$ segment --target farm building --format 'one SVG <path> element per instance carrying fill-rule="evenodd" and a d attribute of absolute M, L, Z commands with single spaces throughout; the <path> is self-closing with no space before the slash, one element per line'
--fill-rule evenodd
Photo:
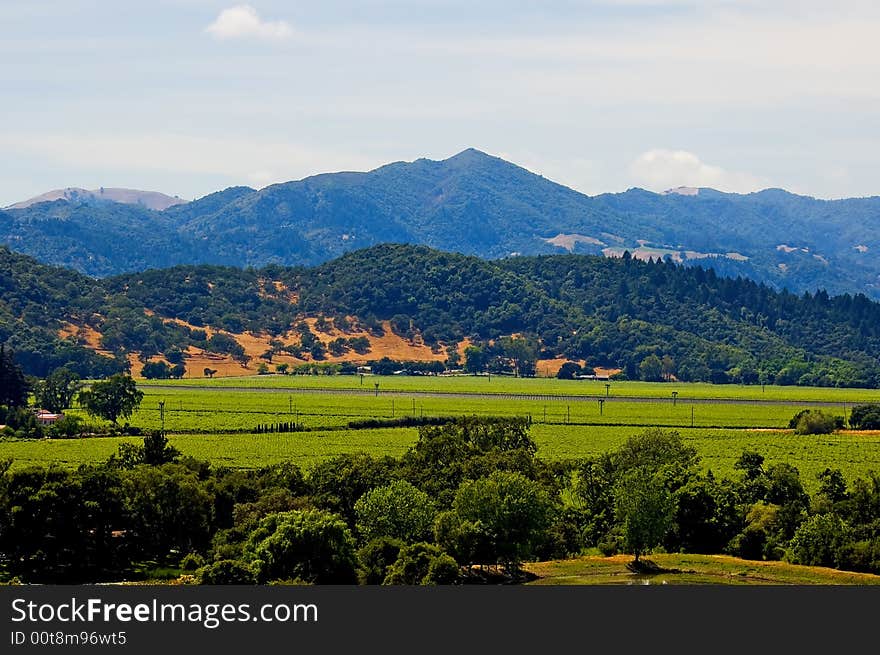
<path fill-rule="evenodd" d="M 51 425 L 64 418 L 64 413 L 53 413 L 46 410 L 40 409 L 36 411 L 36 417 L 39 424 L 44 426 Z"/>

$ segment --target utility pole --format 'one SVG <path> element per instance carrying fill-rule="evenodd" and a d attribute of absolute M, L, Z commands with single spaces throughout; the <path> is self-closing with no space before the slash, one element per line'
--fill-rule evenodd
<path fill-rule="evenodd" d="M 163 400 L 158 402 L 160 414 L 161 430 L 163 437 L 165 433 L 165 413 L 164 409 L 165 405 L 165 401 Z"/>
<path fill-rule="evenodd" d="M 605 399 L 603 398 L 599 398 L 598 401 L 600 411 L 600 415 L 603 415 L 603 409 L 605 401 Z"/>
<path fill-rule="evenodd" d="M 678 391 L 674 391 L 672 392 L 673 406 L 677 405 L 676 404 L 678 393 Z"/>
<path fill-rule="evenodd" d="M 612 386 L 608 383 L 605 384 L 606 392 L 606 398 L 609 397 L 610 393 L 610 386 Z"/>
<path fill-rule="evenodd" d="M 374 384 L 375 388 L 375 396 L 378 397 L 379 389 L 379 382 L 375 382 Z"/>

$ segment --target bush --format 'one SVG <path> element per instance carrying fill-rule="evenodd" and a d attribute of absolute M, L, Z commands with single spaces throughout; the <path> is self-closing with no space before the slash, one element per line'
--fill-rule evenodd
<path fill-rule="evenodd" d="M 255 584 L 255 579 L 252 571 L 244 564 L 236 560 L 221 560 L 201 568 L 197 572 L 196 577 L 200 584 L 207 585 L 251 585 Z"/>
<path fill-rule="evenodd" d="M 383 582 L 384 585 L 426 585 L 453 584 L 459 581 L 460 569 L 456 561 L 436 545 L 424 542 L 420 542 L 403 548 L 398 558 L 390 568 L 388 574 Z"/>
<path fill-rule="evenodd" d="M 849 528 L 846 523 L 835 514 L 824 514 L 813 516 L 800 525 L 789 545 L 788 558 L 792 563 L 815 566 L 837 567 L 841 565 L 844 553 L 850 548 L 852 542 Z"/>
<path fill-rule="evenodd" d="M 566 361 L 559 369 L 556 376 L 559 379 L 566 379 L 570 380 L 575 378 L 575 376 L 581 373 L 581 367 L 576 362 Z"/>
<path fill-rule="evenodd" d="M 820 410 L 803 410 L 792 418 L 789 424 L 789 428 L 794 429 L 795 433 L 801 435 L 824 434 L 830 434 L 836 429 L 843 427 L 843 419 L 830 415 Z"/>
<path fill-rule="evenodd" d="M 204 566 L 204 558 L 200 555 L 196 553 L 190 553 L 183 557 L 180 563 L 180 567 L 183 571 L 192 572 Z"/>
<path fill-rule="evenodd" d="M 381 585 L 387 576 L 389 567 L 396 561 L 405 545 L 402 541 L 388 537 L 380 537 L 371 541 L 358 551 L 358 557 L 361 567 L 359 577 L 361 584 L 374 585 Z"/>
<path fill-rule="evenodd" d="M 852 409 L 849 421 L 850 425 L 853 429 L 870 430 L 876 430 L 880 429 L 880 404 L 866 404 L 862 405 L 855 405 Z"/>
<path fill-rule="evenodd" d="M 277 513 L 266 516 L 248 538 L 244 551 L 246 560 L 252 562 L 258 581 L 264 583 L 276 580 L 300 579 L 308 583 L 321 584 L 350 584 L 356 581 L 356 563 L 355 542 L 346 524 L 337 516 L 321 510 L 307 510 Z"/>

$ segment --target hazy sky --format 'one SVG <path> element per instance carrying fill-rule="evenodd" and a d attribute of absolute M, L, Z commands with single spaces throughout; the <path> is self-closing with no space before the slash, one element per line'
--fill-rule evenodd
<path fill-rule="evenodd" d="M 826 198 L 880 194 L 880 8 L 876 1 L 632 0 L 526 2 L 517 0 L 323 0 L 319 2 L 251 0 L 250 4 L 204 0 L 0 0 L 0 206 L 58 187 L 128 186 L 194 198 L 239 183 L 257 187 L 327 171 L 366 170 L 391 161 L 447 157 L 469 146 L 485 150 L 589 194 L 640 186 L 657 191 L 679 185 L 700 185 L 738 192 L 773 186 Z"/>

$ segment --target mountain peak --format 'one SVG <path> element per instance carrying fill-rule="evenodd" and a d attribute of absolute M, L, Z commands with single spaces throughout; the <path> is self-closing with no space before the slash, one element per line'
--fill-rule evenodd
<path fill-rule="evenodd" d="M 138 205 L 154 210 L 161 211 L 173 206 L 189 202 L 176 196 L 170 196 L 159 192 L 120 188 L 109 188 L 101 187 L 92 190 L 76 187 L 69 187 L 62 189 L 56 189 L 9 206 L 7 209 L 23 209 L 42 202 L 51 202 L 61 200 L 67 202 L 83 203 L 104 201 Z"/>

